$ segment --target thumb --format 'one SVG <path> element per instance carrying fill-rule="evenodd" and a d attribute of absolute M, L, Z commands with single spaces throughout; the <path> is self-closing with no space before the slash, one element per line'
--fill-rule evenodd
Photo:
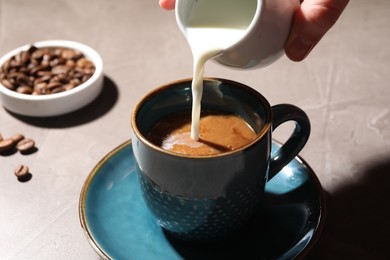
<path fill-rule="evenodd" d="M 285 46 L 286 55 L 293 61 L 300 61 L 307 57 L 310 52 L 327 32 L 336 22 L 345 8 L 349 1 L 350 0 L 305 0 L 298 9 L 295 14 L 290 34 Z"/>

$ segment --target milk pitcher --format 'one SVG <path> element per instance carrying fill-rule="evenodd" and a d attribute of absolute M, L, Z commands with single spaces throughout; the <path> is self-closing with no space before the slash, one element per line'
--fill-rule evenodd
<path fill-rule="evenodd" d="M 181 31 L 188 40 L 188 28 L 195 28 L 239 29 L 244 31 L 232 44 L 228 46 L 212 59 L 218 63 L 232 68 L 241 69 L 246 69 L 264 67 L 274 62 L 284 54 L 284 45 L 289 34 L 292 20 L 295 11 L 299 5 L 299 0 L 176 0 L 176 20 Z"/>

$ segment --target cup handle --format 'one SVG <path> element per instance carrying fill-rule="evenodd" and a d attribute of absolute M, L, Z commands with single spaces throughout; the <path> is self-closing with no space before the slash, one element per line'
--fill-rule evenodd
<path fill-rule="evenodd" d="M 309 137 L 311 128 L 309 119 L 305 112 L 299 108 L 293 105 L 289 104 L 281 104 L 272 106 L 273 119 L 272 126 L 272 132 L 280 125 L 288 121 L 295 121 L 295 128 L 293 132 L 285 143 L 272 155 L 271 155 L 269 172 L 268 179 L 271 179 L 299 153 L 305 145 Z"/>

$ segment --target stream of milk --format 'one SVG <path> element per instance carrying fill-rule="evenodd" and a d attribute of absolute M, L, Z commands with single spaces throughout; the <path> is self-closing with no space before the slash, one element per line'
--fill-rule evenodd
<path fill-rule="evenodd" d="M 192 113 L 192 117 L 191 138 L 195 140 L 199 139 L 199 124 L 201 107 L 200 107 L 203 89 L 203 79 L 205 64 L 207 61 L 221 54 L 227 49 L 243 38 L 249 26 L 252 21 L 256 11 L 258 0 L 197 0 L 192 3 L 191 9 L 185 17 L 185 23 L 186 37 L 192 51 L 193 57 L 193 71 L 192 94 L 193 98 Z"/>
<path fill-rule="evenodd" d="M 201 101 L 203 90 L 203 80 L 205 64 L 208 60 L 222 53 L 225 49 L 233 44 L 245 34 L 245 30 L 235 29 L 207 28 L 189 28 L 187 32 L 187 39 L 191 47 L 193 58 L 193 70 L 192 93 L 193 100 L 192 109 L 192 115 L 191 138 L 198 141 L 199 135 L 199 124 L 201 108 Z"/>

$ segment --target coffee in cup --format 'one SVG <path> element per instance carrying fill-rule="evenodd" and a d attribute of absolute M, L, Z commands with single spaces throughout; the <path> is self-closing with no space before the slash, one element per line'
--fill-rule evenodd
<path fill-rule="evenodd" d="M 233 151 L 250 143 L 256 136 L 254 130 L 241 118 L 233 114 L 225 114 L 212 111 L 203 112 L 200 119 L 199 130 L 199 140 L 194 140 L 191 136 L 191 111 L 184 111 L 163 118 L 155 124 L 147 135 L 147 139 L 156 145 L 166 150 L 182 154 L 198 156 L 202 156 L 223 153 L 229 151 Z"/>
<path fill-rule="evenodd" d="M 132 144 L 137 174 L 144 200 L 157 221 L 167 232 L 185 240 L 206 241 L 215 241 L 226 237 L 243 227 L 258 208 L 263 198 L 266 183 L 297 155 L 306 143 L 310 133 L 310 122 L 306 114 L 296 106 L 285 104 L 270 106 L 267 100 L 259 93 L 250 87 L 240 83 L 224 79 L 206 78 L 204 82 L 204 89 L 202 100 L 203 118 L 207 120 L 207 115 L 226 116 L 234 115 L 245 122 L 254 133 L 254 137 L 242 146 L 229 150 L 207 155 L 194 155 L 187 152 L 181 153 L 165 149 L 159 144 L 165 137 L 157 137 L 160 141 L 154 142 L 150 136 L 155 126 L 157 135 L 164 128 L 157 125 L 162 122 L 168 124 L 168 134 L 181 128 L 182 123 L 189 124 L 189 120 L 184 118 L 183 114 L 188 115 L 192 108 L 191 79 L 180 80 L 160 87 L 146 95 L 136 106 L 133 112 L 131 122 L 133 131 Z M 296 127 L 286 142 L 271 155 L 272 131 L 286 121 L 295 121 Z M 214 126 L 215 118 L 210 118 L 209 125 Z M 170 122 L 172 117 L 174 122 Z"/>

